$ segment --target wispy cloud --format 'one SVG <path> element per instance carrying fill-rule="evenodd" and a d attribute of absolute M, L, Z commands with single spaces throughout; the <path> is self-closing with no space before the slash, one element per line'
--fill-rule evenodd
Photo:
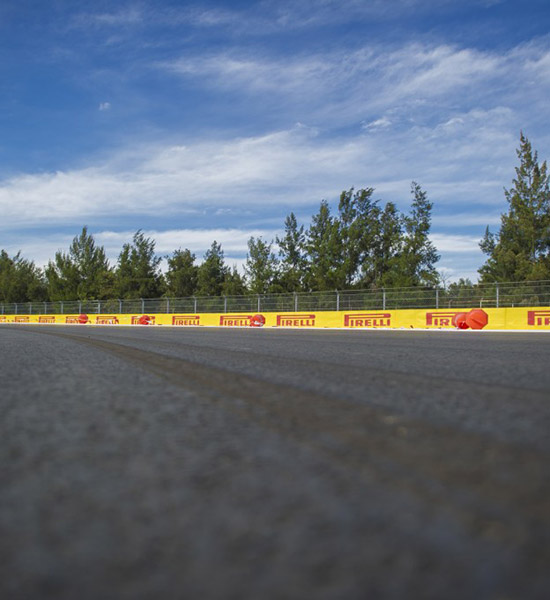
<path fill-rule="evenodd" d="M 323 198 L 334 199 L 343 188 L 375 186 L 383 201 L 394 200 L 403 207 L 409 203 L 409 186 L 412 179 L 418 180 L 437 204 L 451 202 L 460 212 L 461 201 L 488 205 L 502 202 L 502 180 L 477 167 L 466 181 L 461 180 L 464 166 L 485 150 L 494 133 L 489 128 L 486 139 L 480 136 L 456 138 L 452 156 L 444 157 L 438 136 L 421 139 L 425 132 L 411 132 L 416 141 L 402 135 L 385 140 L 365 134 L 343 140 L 320 138 L 314 130 L 298 126 L 292 129 L 263 136 L 193 143 L 185 146 L 145 146 L 129 160 L 124 152 L 99 165 L 79 170 L 41 174 L 27 174 L 11 178 L 0 185 L 0 209 L 3 215 L 1 229 L 57 223 L 105 222 L 116 217 L 163 214 L 166 218 L 191 212 L 212 214 L 221 209 L 253 210 L 256 216 L 264 210 L 269 217 L 279 205 L 281 214 L 290 207 L 313 207 Z M 510 151 L 509 164 L 513 162 L 514 139 L 506 139 Z M 410 150 L 398 152 L 401 144 Z"/>
<path fill-rule="evenodd" d="M 432 233 L 429 237 L 440 252 L 451 253 L 475 253 L 479 252 L 479 244 L 480 238 L 476 236 L 470 236 L 451 234 Z"/>
<path fill-rule="evenodd" d="M 71 20 L 70 26 L 75 28 L 92 27 L 107 27 L 111 28 L 123 26 L 132 26 L 143 22 L 144 16 L 142 11 L 136 6 L 129 6 L 129 7 L 109 12 L 89 11 L 76 13 Z"/>
<path fill-rule="evenodd" d="M 188 56 L 157 65 L 182 77 L 200 78 L 203 85 L 219 88 L 238 89 L 241 94 L 268 94 L 273 105 L 273 95 L 280 100 L 284 109 L 300 119 L 307 114 L 310 123 L 317 121 L 326 126 L 357 120 L 372 124 L 416 120 L 429 120 L 461 107 L 490 109 L 497 98 L 500 105 L 515 99 L 517 90 L 536 79 L 539 90 L 529 90 L 542 99 L 547 97 L 549 89 L 550 60 L 547 40 L 514 48 L 505 54 L 447 45 L 431 45 L 416 43 L 390 48 L 378 45 L 368 46 L 352 51 L 288 57 L 265 57 L 232 51 L 208 56 Z"/>
<path fill-rule="evenodd" d="M 363 124 L 363 128 L 367 130 L 373 131 L 374 130 L 387 128 L 392 125 L 392 121 L 385 116 L 370 122 Z"/>
<path fill-rule="evenodd" d="M 241 33 L 246 33 L 250 36 L 296 30 L 301 30 L 363 20 L 390 21 L 405 18 L 412 14 L 418 15 L 429 11 L 433 13 L 435 7 L 431 0 L 369 0 L 312 0 L 265 0 L 259 4 L 260 11 L 249 7 L 247 11 L 236 9 L 185 9 L 180 12 L 193 15 L 195 23 L 208 27 L 229 25 L 235 28 Z M 439 0 L 436 10 L 440 13 L 453 4 L 453 0 Z M 489 2 L 496 3 L 500 0 L 464 0 L 470 5 L 483 5 Z"/>
<path fill-rule="evenodd" d="M 493 228 L 497 227 L 501 221 L 501 212 L 468 213 L 460 213 L 456 212 L 451 215 L 441 215 L 437 214 L 432 220 L 433 226 L 437 228 L 446 227 L 456 228 L 459 227 L 463 228 L 466 227 L 483 227 L 490 226 Z M 465 239 L 471 239 L 468 235 Z"/>
<path fill-rule="evenodd" d="M 266 0 L 256 3 L 250 3 L 245 7 L 203 5 L 199 2 L 192 4 L 182 3 L 182 6 L 161 4 L 143 0 L 140 4 L 110 11 L 98 10 L 79 11 L 73 20 L 73 25 L 80 27 L 86 26 L 115 27 L 146 23 L 153 25 L 176 26 L 186 24 L 205 29 L 226 29 L 248 37 L 254 37 L 287 31 L 300 30 L 338 23 L 355 22 L 362 19 L 389 20 L 401 18 L 414 11 L 418 13 L 429 9 L 433 11 L 433 5 L 427 0 L 394 0 L 390 3 L 385 0 L 314 0 Z M 439 9 L 452 2 L 449 0 L 440 0 Z"/>

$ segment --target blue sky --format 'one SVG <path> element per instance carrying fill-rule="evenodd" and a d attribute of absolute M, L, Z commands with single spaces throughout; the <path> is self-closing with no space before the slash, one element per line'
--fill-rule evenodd
<path fill-rule="evenodd" d="M 0 5 L 0 247 L 43 264 L 58 250 L 65 250 L 84 224 L 106 248 L 113 264 L 121 247 L 139 227 L 156 240 L 159 255 L 187 246 L 200 258 L 213 239 L 221 241 L 228 263 L 242 265 L 250 235 L 273 239 L 282 229 L 285 216 L 292 210 L 306 226 L 322 198 L 335 205 L 341 190 L 373 186 L 382 204 L 392 200 L 404 211 L 409 208 L 411 180 L 418 181 L 434 203 L 432 238 L 442 257 L 437 267 L 450 281 L 465 276 L 475 280 L 484 258 L 476 245 L 488 224 L 495 231 L 506 206 L 503 191 L 513 180 L 520 129 L 529 137 L 541 160 L 550 157 L 550 11 L 547 0 L 327 0 L 200 2 L 150 1 L 4 0 Z"/>

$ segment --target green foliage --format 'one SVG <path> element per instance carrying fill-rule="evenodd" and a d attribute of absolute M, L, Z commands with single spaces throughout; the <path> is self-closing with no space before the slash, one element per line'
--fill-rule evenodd
<path fill-rule="evenodd" d="M 145 237 L 142 231 L 138 230 L 133 237 L 132 243 L 124 245 L 118 259 L 118 263 L 115 273 L 115 289 L 116 297 L 128 299 L 147 298 L 153 298 L 161 296 L 164 290 L 164 281 L 159 268 L 161 258 L 155 255 L 155 241 Z"/>
<path fill-rule="evenodd" d="M 412 183 L 413 200 L 410 215 L 402 215 L 391 201 L 382 208 L 373 197 L 373 188 L 343 190 L 340 196 L 337 211 L 333 216 L 329 203 L 323 200 L 307 229 L 300 225 L 292 211 L 285 220 L 283 237 L 276 237 L 278 258 L 273 250 L 273 243 L 268 243 L 261 238 L 249 238 L 245 270 L 246 278 L 226 265 L 221 245 L 214 241 L 198 267 L 190 250 L 176 250 L 166 258 L 168 267 L 164 277 L 160 271 L 160 258 L 155 255 L 155 242 L 138 230 L 130 243 L 123 244 L 114 272 L 110 269 L 103 247 L 98 247 L 85 226 L 81 234 L 74 239 L 67 253 L 58 252 L 45 270 L 48 300 L 131 299 L 160 297 L 164 293 L 170 297 L 237 295 L 308 291 L 328 292 L 338 289 L 394 287 L 399 286 L 427 286 L 438 282 L 434 264 L 439 258 L 429 238 L 432 205 L 418 184 Z M 22 301 L 45 298 L 46 294 L 41 271 L 17 255 L 13 260 L 3 251 L 0 261 L 0 299 L 7 301 Z M 486 248 L 494 244 L 494 238 L 487 232 Z"/>
<path fill-rule="evenodd" d="M 539 165 L 537 151 L 533 152 L 531 144 L 522 132 L 517 153 L 520 163 L 511 189 L 504 191 L 509 209 L 501 218 L 501 225 L 498 234 L 491 233 L 488 227 L 480 244 L 481 250 L 489 256 L 488 260 L 479 270 L 482 282 L 507 281 L 525 281 L 550 279 L 550 199 L 549 178 L 546 161 Z"/>
<path fill-rule="evenodd" d="M 188 249 L 182 250 L 178 249 L 169 257 L 167 257 L 168 267 L 166 274 L 166 294 L 171 297 L 184 297 L 191 296 L 195 293 L 197 286 L 198 268 L 195 264 L 195 255 L 191 253 Z"/>
<path fill-rule="evenodd" d="M 475 286 L 469 278 L 461 278 L 456 282 L 449 284 L 445 292 L 445 301 L 449 303 L 449 306 L 470 306 L 479 296 L 479 291 L 476 285 Z"/>
<path fill-rule="evenodd" d="M 203 263 L 198 267 L 197 289 L 196 294 L 200 296 L 218 296 L 222 295 L 224 283 L 228 274 L 229 270 L 224 261 L 224 253 L 220 245 L 215 240 L 209 250 L 205 253 Z"/>
<path fill-rule="evenodd" d="M 273 287 L 277 273 L 277 260 L 272 251 L 272 245 L 263 241 L 261 237 L 257 238 L 251 237 L 248 241 L 248 253 L 246 263 L 244 268 L 248 282 L 248 289 L 250 293 L 257 294 L 264 294 L 273 291 Z"/>
<path fill-rule="evenodd" d="M 50 261 L 45 271 L 47 282 L 49 300 L 77 300 L 99 299 L 110 297 L 112 293 L 112 273 L 105 254 L 104 248 L 96 246 L 93 236 L 88 234 L 87 227 L 83 227 L 81 234 L 73 239 L 68 253 L 57 252 L 54 261 Z"/>
<path fill-rule="evenodd" d="M 296 216 L 292 212 L 286 217 L 284 235 L 282 238 L 277 237 L 276 242 L 279 248 L 279 264 L 278 283 L 282 292 L 298 292 L 303 290 L 307 266 L 307 259 L 305 253 L 305 235 L 303 226 L 298 227 Z"/>
<path fill-rule="evenodd" d="M 338 234 L 335 239 L 335 243 L 341 245 L 336 254 L 340 256 L 336 269 L 336 282 L 339 289 L 349 288 L 359 281 L 372 283 L 374 279 L 372 272 L 372 264 L 375 258 L 375 240 L 379 232 L 379 220 L 380 210 L 377 204 L 372 198 L 374 192 L 373 188 L 360 189 L 355 193 L 353 188 L 347 191 L 342 192 L 339 202 L 339 217 L 336 222 Z"/>
<path fill-rule="evenodd" d="M 403 220 L 394 203 L 388 202 L 383 210 L 380 214 L 374 242 L 374 249 L 371 260 L 372 269 L 372 273 L 369 279 L 374 283 L 375 287 L 394 287 L 396 282 L 399 278 L 400 256 L 402 249 L 402 234 Z"/>
<path fill-rule="evenodd" d="M 317 214 L 313 215 L 311 224 L 307 232 L 305 246 L 308 257 L 307 273 L 305 279 L 306 289 L 318 291 L 333 290 L 337 288 L 339 283 L 339 272 L 334 266 L 342 263 L 342 245 L 338 223 L 331 215 L 328 201 L 322 200 Z"/>
<path fill-rule="evenodd" d="M 47 295 L 44 277 L 42 271 L 35 266 L 33 262 L 23 259 L 19 252 L 12 258 L 3 249 L 0 253 L 0 301 L 8 303 L 19 302 L 42 301 L 46 299 Z"/>
<path fill-rule="evenodd" d="M 238 296 L 247 294 L 247 289 L 244 278 L 238 273 L 236 265 L 231 270 L 227 269 L 222 287 L 222 294 L 225 296 Z"/>
<path fill-rule="evenodd" d="M 410 214 L 403 217 L 404 234 L 401 243 L 401 249 L 398 255 L 394 257 L 395 263 L 393 285 L 401 287 L 424 286 L 432 286 L 438 283 L 439 277 L 434 264 L 440 259 L 435 247 L 429 238 L 429 234 L 431 226 L 431 212 L 433 205 L 428 199 L 426 194 L 416 182 L 412 182 L 411 191 L 413 198 Z"/>

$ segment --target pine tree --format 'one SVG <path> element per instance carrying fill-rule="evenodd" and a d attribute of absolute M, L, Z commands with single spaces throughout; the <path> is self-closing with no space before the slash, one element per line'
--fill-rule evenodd
<path fill-rule="evenodd" d="M 395 267 L 389 276 L 395 285 L 400 287 L 423 286 L 432 286 L 437 284 L 439 278 L 435 264 L 440 258 L 435 247 L 429 238 L 429 234 L 431 226 L 431 212 L 433 205 L 428 199 L 427 195 L 417 183 L 413 181 L 411 185 L 411 191 L 413 198 L 410 215 L 403 217 L 404 233 L 401 250 L 398 257 L 394 262 Z"/>
<path fill-rule="evenodd" d="M 168 269 L 166 273 L 167 295 L 174 297 L 184 297 L 191 296 L 195 293 L 197 285 L 198 267 L 195 263 L 195 255 L 188 249 L 182 250 L 178 249 L 169 257 L 167 257 Z"/>
<path fill-rule="evenodd" d="M 343 255 L 343 287 L 350 287 L 355 283 L 359 283 L 364 286 L 374 283 L 376 276 L 375 268 L 376 252 L 376 241 L 380 231 L 380 218 L 381 212 L 378 206 L 378 201 L 373 199 L 374 188 L 366 188 L 357 190 L 352 196 L 353 189 L 348 192 L 345 199 L 345 192 L 341 195 L 339 208 L 340 214 L 340 236 L 342 241 Z M 351 203 L 346 206 L 347 202 Z"/>
<path fill-rule="evenodd" d="M 377 287 L 391 287 L 395 285 L 395 276 L 398 270 L 399 259 L 402 245 L 402 218 L 394 203 L 388 202 L 380 215 L 378 227 L 376 229 L 376 238 L 373 243 L 374 249 L 373 255 L 371 263 L 373 268 L 371 279 L 372 283 Z"/>
<path fill-rule="evenodd" d="M 336 290 L 340 282 L 335 266 L 341 261 L 342 253 L 342 247 L 337 223 L 330 214 L 330 208 L 327 200 L 322 200 L 318 213 L 314 215 L 306 237 L 306 248 L 308 256 L 308 269 L 306 279 L 306 285 L 309 290 L 316 291 Z"/>
<path fill-rule="evenodd" d="M 337 233 L 341 251 L 340 256 L 337 257 L 338 263 L 333 266 L 336 271 L 336 286 L 341 289 L 350 287 L 354 281 L 356 277 L 361 255 L 361 234 L 360 230 L 357 226 L 357 219 L 358 213 L 354 195 L 354 188 L 349 189 L 351 190 L 343 191 L 340 196 L 338 208 L 339 213 L 336 222 Z"/>
<path fill-rule="evenodd" d="M 546 161 L 539 165 L 537 151 L 533 152 L 531 144 L 522 132 L 520 136 L 520 145 L 516 152 L 520 162 L 520 166 L 515 168 L 516 174 L 512 188 L 504 192 L 509 208 L 507 213 L 501 216 L 501 226 L 498 234 L 491 233 L 488 227 L 480 244 L 481 250 L 489 256 L 488 260 L 479 270 L 482 282 L 507 281 L 525 281 L 541 279 L 550 279 L 550 199 L 549 178 Z"/>
<path fill-rule="evenodd" d="M 231 270 L 228 269 L 225 275 L 222 287 L 222 294 L 225 296 L 238 296 L 245 295 L 247 291 L 244 279 L 239 273 L 236 266 L 234 265 Z"/>
<path fill-rule="evenodd" d="M 34 263 L 25 259 L 24 260 L 18 252 L 12 259 L 4 249 L 0 253 L 0 302 L 12 303 L 21 302 L 41 301 L 46 300 L 47 294 L 44 277 L 42 271 L 36 267 Z"/>
<path fill-rule="evenodd" d="M 198 268 L 197 289 L 196 294 L 200 296 L 220 296 L 223 291 L 223 285 L 229 270 L 225 264 L 223 251 L 220 244 L 214 241 L 209 250 L 206 251 L 203 262 Z"/>
<path fill-rule="evenodd" d="M 279 268 L 278 281 L 282 291 L 287 292 L 297 292 L 303 289 L 307 263 L 304 246 L 305 244 L 304 226 L 298 226 L 296 217 L 292 211 L 285 219 L 285 229 L 283 238 L 276 237 L 276 242 L 279 248 Z"/>
<path fill-rule="evenodd" d="M 46 277 L 48 285 L 48 293 L 51 300 L 76 300 L 101 299 L 110 295 L 112 278 L 111 270 L 103 247 L 98 247 L 92 235 L 88 233 L 87 227 L 83 227 L 81 234 L 73 239 L 68 253 L 57 252 L 54 261 L 50 261 L 46 269 Z"/>
<path fill-rule="evenodd" d="M 131 252 L 132 250 L 130 242 L 123 245 L 123 246 L 119 255 L 117 265 L 115 272 L 115 295 L 119 298 L 136 298 L 140 296 L 133 293 L 134 287 L 134 276 L 131 258 Z"/>
<path fill-rule="evenodd" d="M 276 278 L 278 265 L 277 260 L 272 250 L 272 244 L 263 241 L 261 237 L 257 238 L 251 237 L 248 241 L 248 253 L 245 268 L 245 272 L 250 293 L 257 294 L 264 294 L 272 291 L 272 287 Z"/>
<path fill-rule="evenodd" d="M 146 238 L 142 231 L 138 230 L 133 237 L 132 243 L 124 244 L 118 260 L 118 264 L 115 274 L 115 287 L 118 297 L 131 299 L 144 298 L 155 298 L 160 297 L 164 290 L 164 282 L 159 267 L 162 258 L 155 256 L 155 241 L 150 238 Z"/>

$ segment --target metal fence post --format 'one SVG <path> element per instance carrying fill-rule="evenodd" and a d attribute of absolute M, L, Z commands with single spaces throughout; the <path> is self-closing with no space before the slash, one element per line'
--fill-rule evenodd
<path fill-rule="evenodd" d="M 141 302 L 141 312 L 143 313 L 145 312 L 144 303 L 144 299 L 142 298 L 140 298 Z"/>
<path fill-rule="evenodd" d="M 196 315 L 197 311 L 197 299 L 194 295 L 193 297 L 194 303 L 194 312 Z"/>
<path fill-rule="evenodd" d="M 439 309 L 439 288 L 436 288 L 435 293 L 436 291 L 436 309 Z"/>
<path fill-rule="evenodd" d="M 227 296 L 222 297 L 224 298 L 224 312 L 227 313 Z"/>
<path fill-rule="evenodd" d="M 118 299 L 119 309 L 119 314 L 122 314 L 122 300 L 120 299 Z"/>
<path fill-rule="evenodd" d="M 340 309 L 340 295 L 338 290 L 336 290 L 336 311 L 339 311 Z"/>
<path fill-rule="evenodd" d="M 78 302 L 79 308 L 79 313 L 82 313 L 82 305 L 81 301 Z"/>
<path fill-rule="evenodd" d="M 97 314 L 100 314 L 101 312 L 101 301 L 98 301 L 97 304 Z"/>
<path fill-rule="evenodd" d="M 166 300 L 166 313 L 170 313 L 170 300 L 168 297 Z"/>
<path fill-rule="evenodd" d="M 260 312 L 261 310 L 261 298 L 260 294 L 258 294 L 257 303 L 257 311 Z"/>
<path fill-rule="evenodd" d="M 386 290 L 384 289 L 382 290 L 383 294 L 382 296 L 383 304 L 382 309 L 385 310 L 386 308 Z"/>
<path fill-rule="evenodd" d="M 297 312 L 298 310 L 298 294 L 295 292 L 293 292 L 294 298 L 294 311 Z"/>
<path fill-rule="evenodd" d="M 496 283 L 496 308 L 499 308 L 499 285 L 500 284 Z"/>

